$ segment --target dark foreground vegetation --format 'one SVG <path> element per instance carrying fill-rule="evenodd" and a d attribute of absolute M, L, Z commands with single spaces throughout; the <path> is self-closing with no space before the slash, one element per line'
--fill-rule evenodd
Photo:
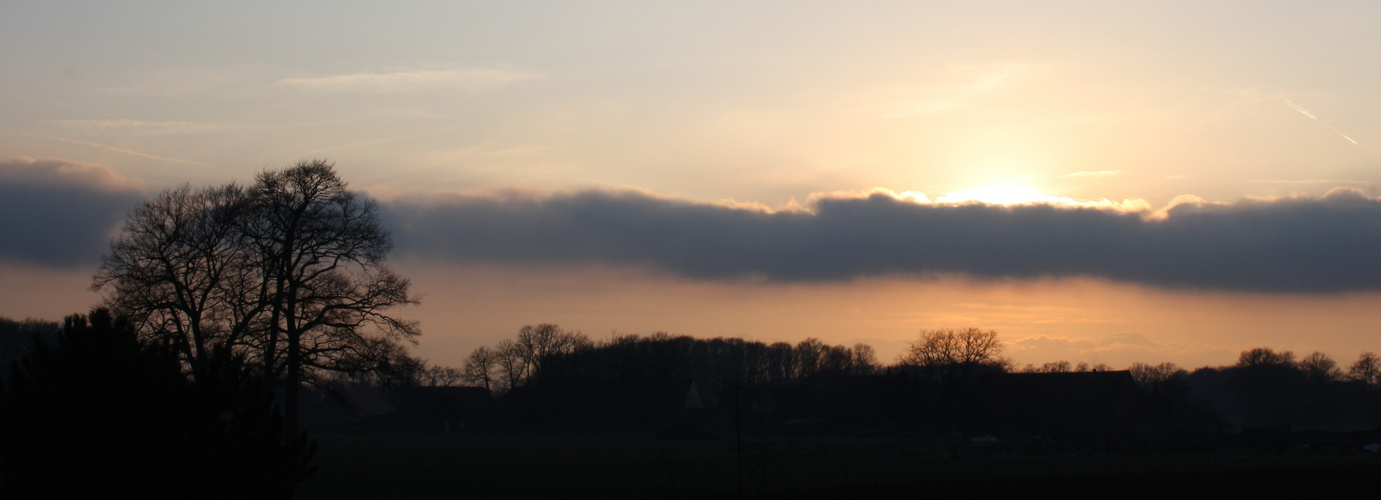
<path fill-rule="evenodd" d="M 688 498 L 701 497 L 800 498 L 952 496 L 969 497 L 1030 493 L 1149 498 L 1167 495 L 1237 498 L 1373 492 L 1381 483 L 1378 390 L 1369 382 L 1337 373 L 1326 379 L 1310 379 L 1309 363 L 1269 349 L 1247 350 L 1236 365 L 1187 371 L 1142 366 L 1139 371 L 1008 371 L 1004 364 L 902 363 L 888 367 L 824 361 L 803 372 L 797 355 L 793 375 L 746 384 L 733 371 L 717 373 L 705 353 L 751 352 L 755 343 L 732 339 L 702 340 L 664 335 L 623 337 L 537 358 L 543 367 L 534 376 L 497 394 L 481 387 L 451 387 L 379 378 L 305 390 L 304 425 L 317 433 L 316 443 L 287 437 L 277 394 L 259 370 L 239 357 L 209 358 L 201 378 L 186 370 L 173 346 L 140 340 L 129 322 L 100 310 L 67 318 L 63 325 L 0 321 L 35 338 L 12 369 L 0 406 L 0 466 L 5 491 L 17 497 L 95 497 L 106 491 L 132 492 L 144 498 L 285 498 L 296 492 L 300 498 Z M 791 348 L 857 352 L 807 341 Z M 927 333 L 932 344 L 954 336 Z"/>
<path fill-rule="evenodd" d="M 1381 460 L 1375 456 L 1295 453 L 1261 454 L 1239 451 L 1149 454 L 1122 452 L 1088 451 L 1049 455 L 1026 455 L 1019 451 L 965 446 L 955 458 L 945 449 L 933 449 L 905 440 L 818 438 L 800 438 L 746 442 L 741 456 L 731 440 L 667 440 L 644 435 L 617 435 L 321 436 L 321 472 L 302 485 L 300 499 L 435 498 L 994 498 L 996 494 L 1028 499 L 1034 494 L 1059 494 L 1074 498 L 1315 498 L 1336 494 L 1372 495 L 1381 484 Z"/>
<path fill-rule="evenodd" d="M 87 315 L 70 315 L 50 344 L 39 334 L 31 350 L 17 361 L 0 397 L 0 488 L 6 498 L 101 498 L 113 495 L 131 498 L 290 498 L 297 483 L 311 472 L 314 446 L 302 435 L 287 436 L 272 385 L 242 359 L 228 354 L 208 362 L 206 375 L 191 380 L 173 347 L 140 341 L 128 320 L 112 317 L 108 310 L 98 309 Z"/>

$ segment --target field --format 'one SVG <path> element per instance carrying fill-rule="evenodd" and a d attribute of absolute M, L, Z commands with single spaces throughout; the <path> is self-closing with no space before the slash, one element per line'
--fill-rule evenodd
<path fill-rule="evenodd" d="M 751 444 L 740 453 L 727 440 L 667 440 L 639 435 L 350 436 L 319 436 L 318 473 L 299 488 L 300 499 L 405 498 L 808 498 L 1021 495 L 1043 492 L 1084 497 L 1135 498 L 1210 496 L 1221 498 L 1276 498 L 1294 495 L 1309 497 L 1331 494 L 1365 493 L 1372 498 L 1381 487 L 1381 458 L 1371 455 L 1256 454 L 1213 452 L 1161 454 L 1072 454 L 1036 457 L 965 450 L 959 457 L 931 456 L 901 444 L 872 440 L 803 439 Z"/>

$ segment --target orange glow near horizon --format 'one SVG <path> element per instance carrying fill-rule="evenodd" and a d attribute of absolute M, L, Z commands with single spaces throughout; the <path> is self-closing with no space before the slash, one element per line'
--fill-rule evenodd
<path fill-rule="evenodd" d="M 1305 354 L 1318 350 L 1329 354 L 1340 364 L 1350 363 L 1362 351 L 1377 351 L 1369 333 L 1381 327 L 1381 318 L 1370 312 L 1381 306 L 1381 293 L 1324 297 L 1260 294 L 1231 294 L 1166 290 L 1090 279 L 974 280 L 961 277 L 881 277 L 845 283 L 787 284 L 689 281 L 633 268 L 573 268 L 502 266 L 441 266 L 406 261 L 398 269 L 412 278 L 424 304 L 407 315 L 423 322 L 425 332 L 418 354 L 442 365 L 459 365 L 472 349 L 511 337 L 522 325 L 549 322 L 581 331 L 599 340 L 612 332 L 646 334 L 658 331 L 708 338 L 720 336 L 795 343 L 812 336 L 832 345 L 869 344 L 876 349 L 880 362 L 891 363 L 921 329 L 972 327 L 996 330 L 1008 349 L 1003 353 L 1022 365 L 1057 361 L 1104 363 L 1122 369 L 1134 362 L 1173 362 L 1189 368 L 1232 364 L 1242 350 L 1264 346 Z M 1330 331 L 1329 335 L 1302 336 L 1308 331 Z"/>
<path fill-rule="evenodd" d="M 1029 186 L 1013 184 L 991 184 L 977 187 L 964 189 L 948 193 L 937 198 L 939 203 L 960 203 L 974 201 L 989 204 L 1005 205 L 1052 202 L 1061 198 L 1041 194 Z"/>
<path fill-rule="evenodd" d="M 1147 212 L 1151 210 L 1151 205 L 1143 199 L 1128 199 L 1120 202 L 1106 199 L 1094 200 L 1082 200 L 1069 197 L 1044 194 L 1027 185 L 1012 183 L 998 183 L 963 189 L 947 193 L 935 199 L 935 203 L 957 204 L 974 202 L 995 205 L 1047 204 L 1070 207 L 1102 208 L 1126 212 Z"/>

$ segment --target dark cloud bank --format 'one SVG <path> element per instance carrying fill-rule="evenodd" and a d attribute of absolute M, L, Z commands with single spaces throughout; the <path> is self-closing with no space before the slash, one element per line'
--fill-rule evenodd
<path fill-rule="evenodd" d="M 18 158 L 0 161 L 0 260 L 67 268 L 96 266 L 113 232 L 123 219 L 127 211 L 137 206 L 143 198 L 142 189 L 104 167 L 58 160 Z"/>
<path fill-rule="evenodd" d="M 1044 205 L 1013 206 L 920 204 L 877 193 L 865 198 L 829 198 L 818 201 L 812 213 L 783 211 L 773 212 L 660 198 L 643 193 L 594 191 L 537 198 L 467 197 L 432 205 L 394 204 L 384 208 L 402 254 L 460 262 L 642 265 L 697 279 L 759 278 L 779 282 L 839 281 L 868 276 L 960 273 L 983 278 L 1017 278 L 1086 276 L 1172 288 L 1314 293 L 1381 289 L 1381 203 L 1354 191 L 1336 191 L 1320 199 L 1291 198 L 1268 201 L 1242 201 L 1231 205 L 1180 204 L 1160 218 L 1088 208 L 1060 208 Z"/>
<path fill-rule="evenodd" d="M 670 199 L 639 192 L 590 191 L 538 197 L 504 196 L 455 197 L 440 203 L 417 204 L 402 202 L 382 205 L 382 213 L 398 244 L 397 254 L 444 261 L 477 263 L 602 264 L 645 266 L 691 278 L 716 280 L 763 279 L 776 282 L 824 282 L 874 276 L 955 273 L 987 279 L 1086 276 L 1171 288 L 1308 293 L 1381 290 L 1381 202 L 1356 191 L 1338 191 L 1319 199 L 1295 198 L 1227 204 L 1181 204 L 1161 218 L 1096 209 L 1059 208 L 1045 205 L 1012 206 L 920 204 L 883 194 L 853 198 L 825 198 L 816 202 L 812 212 L 764 210 Z M 124 215 L 144 198 L 143 189 L 103 167 L 58 161 L 22 159 L 0 161 L 0 260 L 68 268 L 95 266 Z"/>

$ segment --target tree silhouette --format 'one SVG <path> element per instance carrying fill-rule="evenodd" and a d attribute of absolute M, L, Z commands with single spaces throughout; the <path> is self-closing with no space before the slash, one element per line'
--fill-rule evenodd
<path fill-rule="evenodd" d="M 522 348 L 513 339 L 505 339 L 497 345 L 495 351 L 497 355 L 496 364 L 501 375 L 502 390 L 506 391 L 524 384 L 528 379 L 529 366 Z"/>
<path fill-rule="evenodd" d="M 565 330 L 554 324 L 544 323 L 536 326 L 526 325 L 520 329 L 512 348 L 516 354 L 526 365 L 524 372 L 529 379 L 540 378 L 545 360 L 553 356 L 562 355 L 589 348 L 592 344 L 581 332 Z"/>
<path fill-rule="evenodd" d="M 249 241 L 236 225 L 250 210 L 249 198 L 241 187 L 231 184 L 194 190 L 186 185 L 162 192 L 132 211 L 124 224 L 121 235 L 112 242 L 93 281 L 93 289 L 108 289 L 107 304 L 120 314 L 134 319 L 145 333 L 171 341 L 194 372 L 200 374 L 211 349 L 235 347 L 247 337 L 251 324 L 266 304 L 264 288 L 253 285 L 259 275 L 260 257 L 249 250 Z"/>
<path fill-rule="evenodd" d="M 421 363 L 408 363 L 398 341 L 412 341 L 420 332 L 416 323 L 387 315 L 393 307 L 417 303 L 408 294 L 409 282 L 382 265 L 392 241 L 380 225 L 376 204 L 349 191 L 329 162 L 317 160 L 260 173 L 249 189 L 232 185 L 194 190 L 186 186 L 162 193 L 132 213 L 92 282 L 93 288 L 108 291 L 107 301 L 119 314 L 131 316 L 145 338 L 169 340 L 197 377 L 203 375 L 206 360 L 219 348 L 245 357 L 271 379 L 283 379 L 289 436 L 296 432 L 299 385 L 326 382 L 324 372 L 381 372 L 385 377 L 414 376 L 403 373 Z"/>
<path fill-rule="evenodd" d="M 1359 357 L 1349 368 L 1347 375 L 1349 379 L 1359 381 L 1364 383 L 1371 387 L 1376 387 L 1381 386 L 1381 358 L 1371 352 L 1363 352 Z"/>
<path fill-rule="evenodd" d="M 1240 354 L 1237 366 L 1243 368 L 1257 366 L 1285 366 L 1294 364 L 1294 354 L 1290 351 L 1283 351 L 1277 352 L 1267 347 L 1260 347 L 1244 351 Z"/>
<path fill-rule="evenodd" d="M 1342 373 L 1335 361 L 1325 354 L 1321 352 L 1314 352 L 1302 359 L 1298 363 L 1300 370 L 1304 372 L 1305 376 L 1311 380 L 1317 382 L 1330 382 L 1342 378 Z"/>
<path fill-rule="evenodd" d="M 878 371 L 873 348 L 861 343 L 852 347 L 828 345 L 810 337 L 794 346 L 781 341 L 772 345 L 735 338 L 698 339 L 659 332 L 646 336 L 616 334 L 605 341 L 591 341 L 578 332 L 561 329 L 556 325 L 523 326 L 516 339 L 505 339 L 494 346 L 477 348 L 468 357 L 464 371 L 466 384 L 488 388 L 494 394 L 531 383 L 546 384 L 585 379 L 636 381 L 664 381 L 675 378 L 693 378 L 703 394 L 714 394 L 722 384 L 731 382 L 747 385 L 784 384 L 843 375 L 871 375 Z"/>
<path fill-rule="evenodd" d="M 467 375 L 463 369 L 457 369 L 450 367 L 433 366 L 427 368 L 422 375 L 421 385 L 429 387 L 454 387 L 463 385 L 467 380 Z"/>
<path fill-rule="evenodd" d="M 499 392 L 500 375 L 498 373 L 498 354 L 495 350 L 485 346 L 482 346 L 471 352 L 463 368 L 464 381 L 473 386 L 481 387 L 490 392 Z"/>
<path fill-rule="evenodd" d="M 902 353 L 899 361 L 902 366 L 917 369 L 926 377 L 935 380 L 941 380 L 951 378 L 965 378 L 981 366 L 999 365 L 1005 362 L 997 356 L 1005 349 L 995 331 L 969 327 L 961 330 L 945 329 L 921 331 L 917 340 L 910 342 L 908 348 Z"/>
<path fill-rule="evenodd" d="M 375 326 L 386 338 L 413 340 L 420 332 L 416 323 L 388 316 L 385 311 L 396 306 L 416 303 L 408 294 L 409 282 L 381 264 L 393 244 L 380 225 L 375 202 L 358 198 L 336 174 L 331 163 L 315 159 L 280 171 L 264 171 L 257 176 L 251 195 L 255 208 L 246 231 L 264 257 L 270 286 L 271 316 L 262 361 L 267 372 L 273 372 L 281 339 L 284 352 L 286 414 L 290 432 L 296 430 L 298 389 L 310 369 L 335 369 L 353 364 L 352 368 L 366 368 L 372 352 L 365 326 Z"/>
<path fill-rule="evenodd" d="M 1044 363 L 1040 368 L 1033 367 L 1031 371 L 1038 373 L 1067 373 L 1075 370 L 1073 365 L 1069 362 L 1064 360 Z"/>
<path fill-rule="evenodd" d="M 1138 362 L 1132 364 L 1129 368 L 1130 373 L 1138 385 L 1153 392 L 1163 392 L 1188 375 L 1187 371 L 1182 369 L 1174 363 L 1164 362 L 1157 365 L 1152 365 Z"/>
<path fill-rule="evenodd" d="M 0 381 L 8 377 L 10 364 L 32 350 L 38 342 L 54 342 L 60 330 L 61 325 L 56 323 L 33 319 L 18 321 L 0 316 Z"/>

